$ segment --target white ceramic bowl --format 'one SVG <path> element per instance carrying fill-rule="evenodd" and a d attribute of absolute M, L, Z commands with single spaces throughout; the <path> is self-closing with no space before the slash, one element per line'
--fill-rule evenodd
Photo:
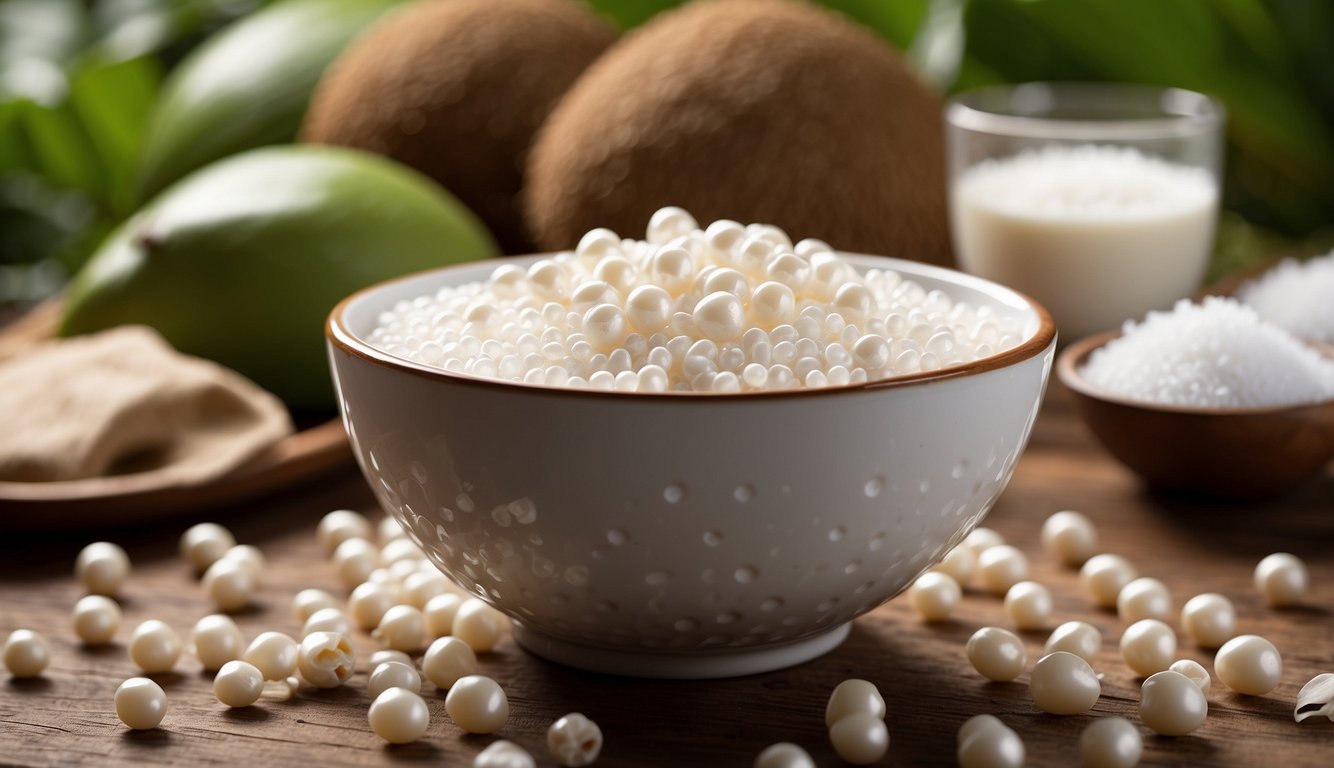
<path fill-rule="evenodd" d="M 733 676 L 789 666 L 830 651 L 847 635 L 850 621 L 896 595 L 975 526 L 1006 486 L 1034 423 L 1053 357 L 1056 330 L 1045 310 L 1010 289 L 954 271 L 886 258 L 845 255 L 854 266 L 894 269 L 930 289 L 1022 319 L 1026 339 L 1016 348 L 975 363 L 880 383 L 806 391 L 727 394 L 591 392 L 515 384 L 453 374 L 391 356 L 363 342 L 381 312 L 398 301 L 432 293 L 442 286 L 486 279 L 496 262 L 457 266 L 384 283 L 349 297 L 332 312 L 327 331 L 335 387 L 355 455 L 378 498 L 445 574 L 514 618 L 517 641 L 538 655 L 578 667 L 615 674 L 689 678 Z"/>

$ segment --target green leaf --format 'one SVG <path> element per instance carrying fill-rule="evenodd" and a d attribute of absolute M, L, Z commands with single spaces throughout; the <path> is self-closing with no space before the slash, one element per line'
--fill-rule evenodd
<path fill-rule="evenodd" d="M 588 4 L 594 11 L 608 19 L 623 31 L 639 26 L 660 12 L 682 4 L 683 0 L 588 0 Z"/>
<path fill-rule="evenodd" d="M 67 105 L 46 107 L 27 100 L 18 102 L 23 126 L 27 141 L 32 150 L 38 170 L 54 185 L 74 188 L 85 192 L 95 199 L 102 199 L 106 188 L 102 168 L 96 152 L 89 141 L 72 109 Z"/>
<path fill-rule="evenodd" d="M 118 215 L 128 214 L 133 203 L 131 180 L 160 79 L 159 68 L 155 61 L 145 57 L 109 64 L 87 63 L 76 72 L 72 80 L 71 104 L 100 158 L 107 175 L 108 208 Z"/>
<path fill-rule="evenodd" d="M 823 0 L 822 4 L 845 14 L 876 32 L 902 50 L 907 50 L 912 44 L 928 13 L 928 7 L 934 4 L 930 0 Z"/>

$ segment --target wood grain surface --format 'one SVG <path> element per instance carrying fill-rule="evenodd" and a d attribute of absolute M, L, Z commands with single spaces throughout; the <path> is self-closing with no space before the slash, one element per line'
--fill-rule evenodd
<path fill-rule="evenodd" d="M 540 765 L 555 765 L 545 749 L 544 729 L 559 715 L 580 710 L 599 723 L 607 739 L 599 766 L 749 766 L 760 749 L 775 741 L 796 741 L 822 766 L 842 765 L 828 744 L 822 713 L 830 689 L 848 676 L 875 681 L 887 701 L 891 748 L 884 765 L 953 765 L 957 726 L 976 713 L 994 713 L 1023 736 L 1032 766 L 1078 766 L 1078 734 L 1096 716 L 1121 714 L 1137 724 L 1138 682 L 1119 660 L 1116 642 L 1122 628 L 1114 614 L 1092 609 L 1079 592 L 1075 575 L 1039 549 L 1038 531 L 1044 517 L 1063 508 L 1083 510 L 1099 524 L 1104 551 L 1121 553 L 1171 588 L 1178 606 L 1196 592 L 1215 591 L 1231 596 L 1239 611 L 1238 631 L 1267 635 L 1284 655 L 1282 685 L 1265 698 L 1236 695 L 1213 683 L 1208 723 L 1190 737 L 1145 736 L 1144 765 L 1325 766 L 1334 758 L 1334 724 L 1318 718 L 1296 725 L 1291 717 L 1297 691 L 1312 675 L 1334 671 L 1334 475 L 1329 473 L 1279 502 L 1233 507 L 1154 496 L 1096 446 L 1069 409 L 1068 397 L 1055 382 L 1016 477 L 986 522 L 1030 555 L 1032 573 L 1055 593 L 1055 622 L 1084 618 L 1104 631 L 1103 651 L 1095 666 L 1103 676 L 1103 695 L 1091 714 L 1064 718 L 1043 714 L 1031 702 L 1023 676 L 1016 683 L 988 683 L 970 669 L 962 650 L 967 639 L 979 626 L 1008 624 L 1000 601 L 969 588 L 953 621 L 927 626 L 898 598 L 857 621 L 846 644 L 822 658 L 791 669 L 725 681 L 660 683 L 576 672 L 529 656 L 507 639 L 481 665 L 508 690 L 512 715 L 500 735 L 531 750 Z M 176 554 L 176 540 L 188 520 L 128 531 L 74 531 L 40 538 L 10 535 L 0 542 L 0 635 L 19 626 L 35 628 L 51 638 L 55 660 L 42 678 L 26 681 L 0 676 L 0 764 L 77 766 L 170 765 L 467 765 L 495 736 L 465 736 L 447 719 L 442 694 L 425 685 L 433 722 L 424 741 L 388 748 L 368 728 L 364 669 L 345 687 L 329 691 L 302 690 L 293 700 L 228 711 L 214 700 L 209 679 L 193 658 L 183 657 L 175 673 L 157 676 L 172 700 L 161 729 L 132 733 L 117 722 L 111 703 L 117 685 L 135 673 L 124 645 L 138 621 L 160 616 L 184 634 L 210 607 L 186 564 Z M 371 512 L 373 503 L 360 476 L 351 471 L 253 504 L 209 514 L 266 553 L 271 564 L 253 606 L 235 617 L 248 638 L 266 629 L 298 631 L 289 606 L 293 593 L 310 585 L 334 589 L 334 572 L 314 545 L 313 525 L 328 510 L 347 506 Z M 115 539 L 127 548 L 136 566 L 123 594 L 125 620 L 113 646 L 81 649 L 69 628 L 68 611 L 82 592 L 69 573 L 80 546 L 97 538 Z M 1312 588 L 1303 605 L 1280 611 L 1265 607 L 1251 585 L 1252 568 L 1261 557 L 1273 551 L 1294 551 L 1310 565 Z M 1212 667 L 1212 654 L 1183 642 L 1180 654 Z M 1045 632 L 1024 633 L 1031 662 L 1040 654 Z M 363 661 L 374 645 L 361 633 L 355 638 Z"/>

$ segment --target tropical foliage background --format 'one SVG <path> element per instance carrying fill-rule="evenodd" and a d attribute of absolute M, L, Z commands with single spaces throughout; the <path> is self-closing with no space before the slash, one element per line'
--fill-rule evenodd
<path fill-rule="evenodd" d="M 878 32 L 905 52 L 925 78 L 944 95 L 992 83 L 1040 80 L 1110 80 L 1172 85 L 1209 93 L 1224 101 L 1229 113 L 1225 210 L 1211 278 L 1279 252 L 1305 254 L 1327 250 L 1334 241 L 1334 2 L 1299 0 L 821 0 Z M 0 304 L 34 301 L 55 292 L 113 226 L 133 212 L 133 178 L 152 109 L 166 75 L 196 46 L 222 27 L 266 4 L 266 0 L 0 0 Z M 680 0 L 587 0 L 627 30 Z"/>

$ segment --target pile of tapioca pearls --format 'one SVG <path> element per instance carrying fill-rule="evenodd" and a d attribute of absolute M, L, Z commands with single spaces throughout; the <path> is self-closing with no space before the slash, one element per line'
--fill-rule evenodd
<path fill-rule="evenodd" d="M 294 596 L 293 611 L 304 624 L 301 642 L 279 632 L 262 632 L 247 645 L 235 623 L 224 612 L 200 618 L 190 634 L 190 650 L 207 670 L 216 670 L 214 694 L 225 707 L 242 707 L 295 696 L 303 686 L 328 689 L 349 683 L 357 664 L 349 639 L 354 627 L 367 631 L 384 647 L 370 656 L 367 689 L 373 701 L 366 716 L 371 730 L 388 743 L 406 743 L 423 737 L 430 726 L 429 710 L 420 695 L 423 676 L 446 694 L 446 713 L 464 732 L 489 734 L 502 728 L 508 717 L 508 699 L 498 682 L 478 674 L 477 653 L 489 651 L 507 629 L 507 619 L 478 599 L 469 598 L 434 568 L 391 518 L 381 522 L 378 545 L 372 543 L 372 525 L 358 513 L 342 510 L 325 515 L 316 531 L 349 595 L 344 607 L 325 589 L 305 589 Z M 1060 512 L 1045 521 L 1041 538 L 1044 546 L 1068 565 L 1080 567 L 1080 582 L 1096 606 L 1114 608 L 1129 625 L 1120 641 L 1122 657 L 1136 674 L 1148 676 L 1141 689 L 1140 716 L 1146 727 L 1165 735 L 1184 735 L 1201 726 L 1207 716 L 1211 674 L 1194 660 L 1177 660 L 1172 598 L 1161 581 L 1138 577 L 1130 562 L 1113 554 L 1097 554 L 1097 534 L 1090 520 L 1076 512 Z M 1017 629 L 1044 629 L 1051 614 L 1051 592 L 1027 578 L 1028 559 L 989 529 L 978 528 L 908 590 L 909 603 L 929 622 L 949 617 L 974 574 L 990 593 L 1004 597 L 1006 609 Z M 1244 694 L 1265 695 L 1278 686 L 1282 660 L 1272 643 L 1255 635 L 1234 636 L 1236 613 L 1227 597 L 1209 592 L 1189 599 L 1179 615 L 1183 632 L 1202 648 L 1219 648 L 1213 671 L 1226 686 Z M 1029 690 L 1037 707 L 1062 716 L 1089 711 L 1102 693 L 1092 666 L 1103 640 L 1097 627 L 1073 620 L 1055 629 L 1030 674 Z M 246 606 L 266 565 L 263 554 L 253 546 L 241 545 L 222 527 L 207 523 L 189 528 L 181 539 L 182 554 L 203 574 L 202 588 L 222 612 Z M 833 689 L 824 716 L 832 747 L 849 764 L 868 764 L 880 760 L 890 748 L 884 700 L 871 682 L 852 679 Z M 72 613 L 73 630 L 86 646 L 108 643 L 120 626 L 121 610 L 113 599 L 130 573 L 129 558 L 119 546 L 101 541 L 82 550 L 75 571 L 91 594 L 79 600 Z M 981 714 L 967 721 L 958 732 L 958 761 L 965 768 L 1022 766 L 1026 751 L 1019 735 L 993 715 Z M 1104 717 L 1087 726 L 1079 744 L 1086 766 L 1123 768 L 1137 764 L 1143 748 L 1139 730 L 1123 717 Z M 991 680 L 1010 681 L 1022 674 L 1028 663 L 1022 641 L 1009 630 L 986 626 L 969 639 L 967 656 L 977 671 Z M 556 720 L 548 730 L 548 747 L 560 766 L 588 766 L 600 753 L 603 737 L 597 725 L 577 712 Z M 1306 566 L 1293 555 L 1278 552 L 1261 560 L 1254 573 L 1255 586 L 1274 607 L 1299 603 L 1309 585 Z M 172 670 L 183 652 L 182 638 L 168 624 L 156 619 L 140 623 L 129 643 L 130 659 L 148 674 Z M 138 676 L 122 683 L 112 703 L 120 719 L 131 728 L 156 728 L 163 722 L 168 706 L 166 693 L 152 680 Z M 50 661 L 51 649 L 42 635 L 22 628 L 11 633 L 3 648 L 3 663 L 16 678 L 40 675 Z M 514 743 L 499 739 L 476 756 L 475 768 L 534 767 L 533 756 Z M 754 768 L 814 768 L 812 758 L 798 745 L 780 742 L 765 749 L 756 757 Z M 419 670 L 409 655 L 426 648 Z"/>
<path fill-rule="evenodd" d="M 487 281 L 443 288 L 435 294 L 402 301 L 380 315 L 367 342 L 389 353 L 448 371 L 533 385 L 634 392 L 731 392 L 840 386 L 935 370 L 977 360 L 1019 345 L 1023 332 L 1020 322 L 985 305 L 974 307 L 884 269 L 859 272 L 822 241 L 809 239 L 795 243 L 777 226 L 720 220 L 701 228 L 687 211 L 669 206 L 652 215 L 644 241 L 623 239 L 606 228 L 589 231 L 574 250 L 537 261 L 525 269 L 508 263 L 497 268 Z"/>
<path fill-rule="evenodd" d="M 1048 517 L 1041 531 L 1042 546 L 1068 566 L 1079 568 L 1079 582 L 1091 602 L 1099 608 L 1114 608 L 1126 627 L 1119 641 L 1120 655 L 1129 669 L 1143 678 L 1138 712 L 1145 727 L 1165 736 L 1181 736 L 1200 728 L 1207 718 L 1211 675 L 1194 660 L 1177 659 L 1177 635 L 1170 623 L 1176 618 L 1185 636 L 1203 649 L 1217 649 L 1213 673 L 1225 686 L 1240 693 L 1258 696 L 1270 693 L 1281 682 L 1282 658 L 1273 644 L 1259 635 L 1235 636 L 1236 613 L 1231 600 L 1219 593 L 1193 595 L 1176 615 L 1172 596 L 1161 580 L 1140 576 L 1126 557 L 1098 552 L 1098 535 L 1092 522 L 1079 512 L 1063 511 Z M 1037 630 L 1047 628 L 1053 601 L 1046 587 L 1028 579 L 1028 560 L 989 529 L 979 528 L 909 589 L 909 600 L 917 612 L 930 621 L 947 618 L 960 600 L 961 586 L 976 575 L 987 592 L 1003 597 L 1006 611 L 1017 630 Z M 1099 630 L 1087 622 L 1071 621 L 1056 627 L 1045 644 L 1044 654 L 1029 671 L 1029 691 L 1037 708 L 1056 715 L 1072 715 L 1090 711 L 1101 696 L 1099 677 L 1092 667 L 1103 641 Z M 964 768 L 1022 766 L 1025 749 L 1018 734 L 990 715 L 980 715 L 967 722 L 959 732 L 958 757 Z M 1087 727 L 1079 745 L 1086 765 L 1123 768 L 1137 764 L 1143 748 L 1137 727 L 1123 718 L 1101 718 Z M 995 681 L 1012 681 L 1028 667 L 1023 643 L 1013 632 L 999 627 L 984 627 L 971 636 L 966 649 L 968 660 L 981 675 Z M 1275 553 L 1261 560 L 1254 571 L 1254 586 L 1272 607 L 1299 603 L 1308 588 L 1308 572 L 1303 562 L 1289 553 Z"/>
<path fill-rule="evenodd" d="M 289 699 L 304 689 L 327 689 L 349 684 L 358 666 L 350 639 L 355 628 L 368 632 L 383 647 L 370 656 L 366 686 L 372 702 L 366 715 L 370 729 L 388 743 L 408 743 L 424 737 L 430 725 L 430 710 L 420 694 L 423 676 L 445 694 L 445 710 L 455 725 L 467 733 L 492 734 L 504 727 L 509 715 L 508 697 L 497 681 L 479 674 L 478 654 L 490 651 L 508 630 L 509 619 L 482 601 L 467 596 L 431 564 L 391 517 L 382 521 L 376 538 L 372 525 L 357 512 L 339 510 L 327 514 L 317 526 L 317 539 L 330 555 L 343 589 L 351 591 L 344 601 L 324 589 L 308 588 L 294 595 L 293 612 L 303 626 L 300 640 L 276 631 L 262 632 L 248 643 L 228 613 L 248 606 L 267 563 L 257 547 L 237 544 L 231 532 L 211 522 L 193 526 L 181 536 L 181 553 L 202 575 L 202 588 L 220 612 L 201 618 L 189 633 L 188 648 L 206 670 L 217 672 L 212 686 L 217 700 L 228 708 Z M 72 608 L 71 628 L 85 646 L 105 645 L 117 634 L 122 610 L 114 599 L 130 574 L 130 560 L 121 546 L 99 541 L 84 548 L 75 562 L 75 572 L 89 593 Z M 180 634 L 165 621 L 150 618 L 133 630 L 128 647 L 129 659 L 147 675 L 172 671 L 187 647 Z M 166 692 L 149 677 L 135 677 L 123 682 L 108 705 L 130 729 L 158 728 L 167 716 L 169 703 Z M 585 766 L 596 760 L 603 743 L 598 726 L 580 713 L 570 713 L 551 724 L 546 737 L 552 757 L 561 766 Z M 12 631 L 3 647 L 3 663 L 14 677 L 38 677 L 51 661 L 51 647 L 44 637 L 30 629 Z M 536 762 L 526 750 L 510 741 L 497 740 L 476 756 L 475 768 L 531 768 Z M 419 670 L 411 657 L 424 651 Z"/>
<path fill-rule="evenodd" d="M 1090 600 L 1099 608 L 1113 608 L 1128 626 L 1120 640 L 1121 655 L 1132 672 L 1144 677 L 1138 713 L 1145 726 L 1164 736 L 1181 736 L 1196 730 L 1206 721 L 1211 675 L 1201 664 L 1189 659 L 1176 660 L 1177 637 L 1170 624 L 1174 611 L 1173 598 L 1162 581 L 1139 576 L 1131 562 L 1115 554 L 1097 554 L 1097 532 L 1091 521 L 1079 512 L 1065 511 L 1049 516 L 1041 531 L 1042 546 L 1068 566 L 1080 568 L 1079 579 Z M 976 576 L 986 591 L 1004 599 L 1005 610 L 1018 630 L 1039 630 L 1049 626 L 1053 599 L 1047 587 L 1028 579 L 1028 558 L 990 529 L 978 528 L 908 589 L 908 602 L 927 621 L 945 621 L 960 602 L 963 586 Z M 1236 613 L 1231 601 L 1219 593 L 1204 593 L 1188 599 L 1180 613 L 1180 627 L 1200 648 L 1218 649 L 1213 670 L 1223 684 L 1240 693 L 1259 696 L 1270 693 L 1279 684 L 1283 661 L 1273 644 L 1258 635 L 1234 636 Z M 1046 643 L 1043 655 L 1030 670 L 1029 689 L 1036 707 L 1055 715 L 1075 715 L 1091 710 L 1101 696 L 1101 683 L 1092 666 L 1102 645 L 1102 633 L 1089 623 L 1071 620 L 1054 629 Z M 835 687 L 825 711 L 831 744 L 843 760 L 859 766 L 880 761 L 890 748 L 885 703 L 873 683 L 852 678 Z M 1024 764 L 1026 751 L 1020 735 L 992 714 L 980 714 L 966 721 L 958 731 L 957 758 L 962 768 L 1017 768 Z M 1124 717 L 1102 717 L 1087 726 L 1079 742 L 1083 762 L 1091 768 L 1131 768 L 1139 763 L 1143 747 L 1140 731 Z M 971 636 L 965 651 L 976 672 L 993 681 L 1013 681 L 1027 669 L 1027 655 L 1021 639 L 1006 628 L 984 627 Z M 1276 553 L 1262 559 L 1254 571 L 1254 585 L 1272 607 L 1298 604 L 1307 590 L 1309 576 L 1303 561 L 1289 553 Z M 753 768 L 814 768 L 814 761 L 799 745 L 784 742 L 765 749 L 756 760 Z"/>

